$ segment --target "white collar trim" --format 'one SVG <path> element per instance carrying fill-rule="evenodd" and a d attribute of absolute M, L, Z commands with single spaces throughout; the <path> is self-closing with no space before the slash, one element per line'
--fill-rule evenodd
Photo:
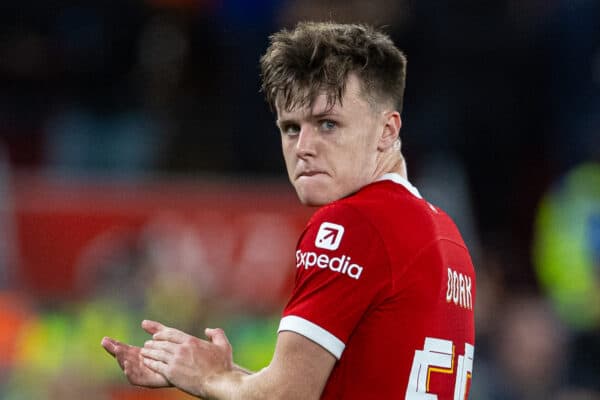
<path fill-rule="evenodd" d="M 422 197 L 417 188 L 411 184 L 408 180 L 397 173 L 386 173 L 375 181 L 380 181 L 389 180 L 393 182 L 401 185 L 404 187 L 415 196 L 419 198 L 423 198 Z"/>

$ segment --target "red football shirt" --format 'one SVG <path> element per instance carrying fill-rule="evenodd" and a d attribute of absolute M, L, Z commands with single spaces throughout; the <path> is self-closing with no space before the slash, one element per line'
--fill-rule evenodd
<path fill-rule="evenodd" d="M 308 223 L 300 239 L 296 253 L 297 271 L 293 293 L 284 311 L 278 331 L 292 331 L 311 339 L 333 354 L 338 360 L 327 382 L 322 399 L 419 399 L 462 400 L 468 398 L 474 351 L 474 327 L 475 275 L 469 253 L 454 223 L 444 212 L 422 199 L 416 188 L 398 174 L 387 174 L 381 179 L 363 188 L 355 194 L 327 205 L 318 210 Z"/>

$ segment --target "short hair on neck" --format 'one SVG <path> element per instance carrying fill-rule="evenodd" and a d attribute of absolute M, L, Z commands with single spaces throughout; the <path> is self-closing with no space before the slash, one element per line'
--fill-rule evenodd
<path fill-rule="evenodd" d="M 326 94 L 328 107 L 332 107 L 337 103 L 341 104 L 349 74 L 354 73 L 360 79 L 362 96 L 375 108 L 384 104 L 391 104 L 398 112 L 402 112 L 406 73 L 406 58 L 402 51 L 398 49 L 388 35 L 370 26 L 362 24 L 342 24 L 331 22 L 299 22 L 293 30 L 284 29 L 270 36 L 270 45 L 260 60 L 261 74 L 261 90 L 273 111 L 279 106 L 288 111 L 296 108 L 312 106 L 319 95 Z"/>

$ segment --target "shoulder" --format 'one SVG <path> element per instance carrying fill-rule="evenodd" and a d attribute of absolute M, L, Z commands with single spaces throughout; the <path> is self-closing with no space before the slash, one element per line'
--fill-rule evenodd
<path fill-rule="evenodd" d="M 352 199 L 346 198 L 322 207 L 313 216 L 309 222 L 298 243 L 296 254 L 297 267 L 301 276 L 315 275 L 326 276 L 330 278 L 345 275 L 355 280 L 376 285 L 380 281 L 387 276 L 389 260 L 381 231 L 365 213 L 363 208 L 356 205 Z M 323 274 L 320 270 L 328 270 L 339 274 Z"/>
<path fill-rule="evenodd" d="M 308 222 L 313 224 L 322 222 L 332 219 L 344 219 L 354 224 L 367 224 L 376 230 L 383 229 L 392 222 L 403 221 L 402 226 L 406 226 L 409 221 L 417 220 L 422 223 L 424 218 L 433 214 L 438 214 L 441 210 L 434 207 L 421 197 L 415 189 L 411 191 L 404 186 L 391 181 L 380 181 L 369 185 L 352 195 L 336 201 L 319 209 Z"/>
<path fill-rule="evenodd" d="M 356 255 L 360 252 L 363 257 L 367 255 L 371 257 L 375 254 L 385 255 L 383 229 L 378 218 L 374 217 L 377 205 L 365 200 L 371 196 L 365 196 L 362 190 L 358 193 L 339 200 L 322 207 L 312 216 L 299 242 L 299 248 L 303 250 L 320 251 L 325 251 L 332 254 L 339 252 L 345 252 L 349 255 Z"/>
<path fill-rule="evenodd" d="M 367 233 L 370 239 L 378 238 L 391 252 L 401 247 L 404 254 L 410 254 L 436 239 L 447 238 L 458 240 L 459 233 L 451 219 L 444 211 L 425 200 L 413 186 L 408 184 L 400 184 L 390 180 L 373 183 L 353 195 L 339 200 L 318 210 L 313 216 L 310 223 L 313 229 L 318 229 L 323 223 L 330 222 L 344 226 L 346 230 L 351 229 L 362 234 L 363 241 Z"/>
<path fill-rule="evenodd" d="M 314 213 L 309 222 L 307 228 L 317 229 L 322 226 L 326 226 L 339 225 L 342 229 L 363 230 L 361 231 L 375 229 L 370 216 L 369 208 L 376 208 L 376 204 L 368 204 L 361 200 L 362 196 L 353 195 L 353 196 L 341 199 L 322 207 Z"/>
<path fill-rule="evenodd" d="M 305 238 L 314 243 L 316 247 L 329 250 L 333 250 L 340 245 L 344 236 L 346 242 L 349 238 L 354 238 L 354 241 L 358 241 L 365 237 L 373 238 L 377 236 L 374 227 L 362 209 L 351 202 L 344 199 L 324 206 L 317 210 L 308 223 L 305 230 Z"/>

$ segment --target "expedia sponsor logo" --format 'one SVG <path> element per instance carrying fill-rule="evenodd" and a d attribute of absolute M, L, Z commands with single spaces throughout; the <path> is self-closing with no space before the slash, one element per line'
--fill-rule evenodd
<path fill-rule="evenodd" d="M 319 248 L 330 250 L 337 250 L 341 242 L 342 238 L 344 234 L 345 228 L 341 225 L 328 222 L 323 222 L 320 227 L 315 240 L 315 246 Z"/>
<path fill-rule="evenodd" d="M 354 279 L 358 280 L 363 272 L 363 267 L 357 264 L 351 262 L 351 257 L 344 255 L 337 257 L 331 257 L 325 254 L 318 254 L 314 252 L 303 252 L 299 250 L 296 252 L 297 268 L 301 268 L 308 269 L 312 267 L 317 267 L 321 269 L 326 269 L 346 275 Z"/>

